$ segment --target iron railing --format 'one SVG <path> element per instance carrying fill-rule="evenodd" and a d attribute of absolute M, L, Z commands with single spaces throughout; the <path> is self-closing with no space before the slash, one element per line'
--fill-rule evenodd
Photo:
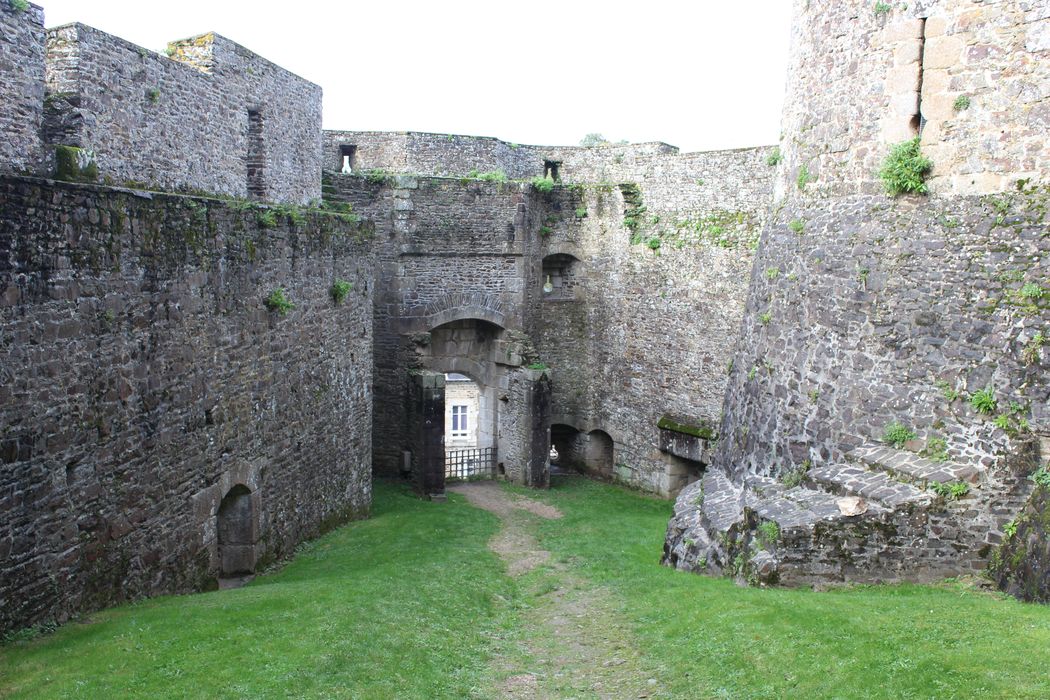
<path fill-rule="evenodd" d="M 496 477 L 496 448 L 476 448 L 472 449 L 449 450 L 445 451 L 445 475 L 447 480 L 468 480 L 492 478 Z"/>

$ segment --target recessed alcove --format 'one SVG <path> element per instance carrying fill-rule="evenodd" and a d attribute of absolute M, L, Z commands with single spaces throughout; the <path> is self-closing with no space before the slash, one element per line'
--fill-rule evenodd
<path fill-rule="evenodd" d="M 577 299 L 577 292 L 582 284 L 582 263 L 574 256 L 562 253 L 547 255 L 543 260 L 542 271 L 543 298 L 547 301 L 570 301 Z"/>

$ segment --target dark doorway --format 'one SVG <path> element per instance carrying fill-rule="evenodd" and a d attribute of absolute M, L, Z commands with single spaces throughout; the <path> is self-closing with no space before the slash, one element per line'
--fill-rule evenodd
<path fill-rule="evenodd" d="M 550 178 L 556 182 L 560 181 L 560 173 L 561 161 L 544 160 L 544 177 Z"/>
<path fill-rule="evenodd" d="M 221 501 L 218 513 L 218 541 L 220 561 L 220 577 L 240 576 L 253 573 L 255 568 L 255 540 L 254 509 L 251 492 L 245 485 L 240 484 L 233 487 Z"/>

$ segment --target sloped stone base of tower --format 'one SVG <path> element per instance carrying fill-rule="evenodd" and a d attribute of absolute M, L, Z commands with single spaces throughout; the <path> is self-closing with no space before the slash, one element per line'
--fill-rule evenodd
<path fill-rule="evenodd" d="M 743 578 L 751 583 L 814 585 L 850 582 L 929 581 L 953 575 L 978 573 L 984 569 L 998 539 L 993 518 L 980 515 L 1004 507 L 1004 498 L 1013 493 L 1013 500 L 1028 487 L 1014 475 L 950 462 L 936 462 L 905 451 L 877 445 L 867 445 L 849 452 L 844 463 L 809 470 L 798 484 L 750 474 L 739 486 L 721 472 L 713 472 L 681 493 L 668 529 L 664 562 L 679 569 Z"/>
<path fill-rule="evenodd" d="M 1033 491 L 1032 474 L 1050 458 L 1050 421 L 1045 331 L 1050 315 L 1050 290 L 1046 290 L 1048 256 L 1047 186 L 1019 182 L 1015 191 L 998 198 L 903 198 L 862 196 L 789 202 L 764 232 L 751 279 L 744 325 L 732 366 L 716 454 L 705 478 L 680 494 L 667 534 L 664 561 L 678 568 L 784 584 L 929 580 L 984 571 Z M 898 432 L 902 450 L 883 443 L 886 432 Z"/>
<path fill-rule="evenodd" d="M 1035 602 L 1050 603 L 1050 486 L 1041 485 L 1033 493 L 1026 507 L 1005 533 L 1006 539 L 1001 548 L 992 555 L 989 572 L 1001 589 L 1023 600 Z"/>

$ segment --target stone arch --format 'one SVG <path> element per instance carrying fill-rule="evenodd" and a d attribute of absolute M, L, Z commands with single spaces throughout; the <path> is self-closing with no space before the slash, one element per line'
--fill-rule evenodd
<path fill-rule="evenodd" d="M 503 303 L 498 295 L 482 292 L 459 292 L 446 294 L 427 305 L 420 313 L 415 313 L 411 310 L 406 311 L 402 317 L 400 331 L 404 333 L 426 332 L 441 325 L 460 320 L 475 319 L 486 321 L 502 328 L 507 329 L 507 320 Z"/>
<path fill-rule="evenodd" d="M 614 428 L 610 426 L 603 425 L 580 415 L 569 413 L 563 413 L 561 414 L 553 414 L 551 418 L 551 424 L 564 424 L 578 430 L 583 433 L 589 433 L 593 431 L 598 430 L 606 434 L 611 437 L 615 445 L 619 445 L 623 442 L 621 433 Z"/>
<path fill-rule="evenodd" d="M 587 439 L 585 455 L 585 463 L 588 471 L 604 477 L 612 477 L 615 460 L 615 444 L 613 439 L 606 431 L 599 429 L 593 429 L 587 435 Z"/>
<path fill-rule="evenodd" d="M 220 567 L 220 577 L 242 576 L 254 573 L 256 562 L 256 545 L 258 538 L 258 511 L 251 490 L 242 482 L 231 488 L 222 499 L 219 505 L 217 517 L 217 533 Z"/>
<path fill-rule="evenodd" d="M 494 361 L 500 345 L 499 341 L 504 329 L 496 323 L 475 316 L 451 321 L 429 328 L 430 342 L 421 357 L 422 366 L 429 371 L 445 374 L 454 373 L 465 375 L 478 387 L 478 447 L 492 447 L 496 445 L 498 430 L 500 385 L 503 368 Z"/>
<path fill-rule="evenodd" d="M 586 433 L 580 430 L 573 425 L 561 422 L 552 422 L 550 427 L 551 443 L 558 453 L 558 466 L 581 471 L 585 469 L 585 461 Z"/>
<path fill-rule="evenodd" d="M 580 260 L 582 259 L 582 254 L 578 245 L 571 241 L 557 241 L 550 243 L 547 249 L 548 255 L 567 255 Z"/>

